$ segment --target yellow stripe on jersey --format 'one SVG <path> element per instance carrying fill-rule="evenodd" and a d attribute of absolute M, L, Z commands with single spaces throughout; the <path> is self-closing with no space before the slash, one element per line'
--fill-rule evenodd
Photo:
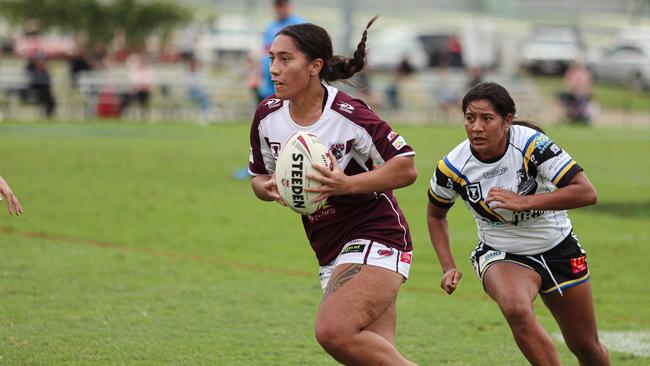
<path fill-rule="evenodd" d="M 500 215 L 487 206 L 487 205 L 481 198 L 480 204 L 486 211 L 488 213 L 492 215 L 502 222 L 507 222 L 507 220 L 506 220 Z"/>
<path fill-rule="evenodd" d="M 563 170 L 558 173 L 553 181 L 553 184 L 557 186 L 557 185 L 562 178 L 576 163 L 573 159 L 572 161 L 565 166 Z"/>
<path fill-rule="evenodd" d="M 465 179 L 454 172 L 450 166 L 448 166 L 444 160 L 440 160 L 438 164 L 438 169 L 444 174 L 448 177 L 452 179 L 457 183 L 463 186 L 464 186 L 468 183 Z"/>
<path fill-rule="evenodd" d="M 443 174 L 452 179 L 459 184 L 464 187 L 469 183 L 465 177 L 455 172 L 456 169 L 454 168 L 443 159 L 438 162 L 438 168 Z M 484 211 L 482 216 L 486 217 L 485 214 L 491 216 L 497 220 L 503 222 L 508 222 L 503 217 L 495 212 L 485 204 L 485 203 L 482 199 L 478 202 L 470 205 L 474 206 L 474 210 L 481 214 L 479 207 Z"/>
<path fill-rule="evenodd" d="M 432 197 L 438 201 L 444 204 L 450 204 L 452 200 L 443 198 L 435 194 L 431 188 L 430 186 L 429 188 L 429 193 L 431 196 Z"/>
<path fill-rule="evenodd" d="M 532 161 L 531 160 L 531 157 L 536 147 L 535 138 L 529 145 L 527 149 L 524 154 L 524 167 L 527 174 L 528 176 L 528 162 Z"/>

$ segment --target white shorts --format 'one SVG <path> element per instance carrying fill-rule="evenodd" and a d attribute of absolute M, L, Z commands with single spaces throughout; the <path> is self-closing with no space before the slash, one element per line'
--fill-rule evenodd
<path fill-rule="evenodd" d="M 341 264 L 350 263 L 370 265 L 385 268 L 401 274 L 407 280 L 412 260 L 412 252 L 404 252 L 377 242 L 365 239 L 355 239 L 345 244 L 338 256 L 331 262 L 324 266 L 320 266 L 319 275 L 321 286 L 324 291 L 336 266 Z"/>

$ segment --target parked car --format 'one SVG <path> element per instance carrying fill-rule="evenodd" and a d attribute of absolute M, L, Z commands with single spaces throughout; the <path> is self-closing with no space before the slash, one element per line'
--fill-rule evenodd
<path fill-rule="evenodd" d="M 438 66 L 442 62 L 448 62 L 450 67 L 463 67 L 462 49 L 458 36 L 452 32 L 416 26 L 393 26 L 385 29 L 369 39 L 368 44 L 369 49 L 368 64 L 370 68 L 384 70 L 393 70 L 406 58 L 410 64 L 417 70 Z"/>
<path fill-rule="evenodd" d="M 533 74 L 539 74 L 562 75 L 571 63 L 584 59 L 586 48 L 578 29 L 571 26 L 537 26 L 526 41 L 522 44 L 521 51 L 521 66 Z"/>
<path fill-rule="evenodd" d="M 590 66 L 594 79 L 619 85 L 623 85 L 637 91 L 642 90 L 650 91 L 650 40 L 642 40 L 640 41 L 627 41 L 621 42 L 607 51 L 601 58 Z"/>

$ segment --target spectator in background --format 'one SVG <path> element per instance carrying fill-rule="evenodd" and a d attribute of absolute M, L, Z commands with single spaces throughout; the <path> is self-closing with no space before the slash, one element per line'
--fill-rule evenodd
<path fill-rule="evenodd" d="M 403 57 L 399 64 L 397 66 L 395 70 L 395 74 L 393 80 L 389 85 L 386 90 L 387 107 L 393 110 L 397 110 L 401 109 L 401 98 L 400 93 L 401 85 L 404 79 L 411 75 L 415 71 L 408 58 L 409 57 Z"/>
<path fill-rule="evenodd" d="M 563 79 L 564 89 L 559 95 L 560 99 L 565 107 L 566 115 L 569 120 L 573 122 L 578 122 L 589 123 L 592 117 L 589 109 L 592 92 L 592 81 L 591 74 L 584 64 L 580 62 L 574 62 L 566 71 Z"/>
<path fill-rule="evenodd" d="M 199 109 L 199 123 L 204 125 L 212 118 L 211 114 L 212 104 L 211 98 L 203 81 L 205 78 L 201 73 L 200 74 L 198 60 L 191 54 L 187 56 L 187 67 L 186 82 L 188 89 L 188 93 L 191 100 L 196 103 Z"/>
<path fill-rule="evenodd" d="M 453 86 L 452 77 L 450 68 L 453 57 L 451 53 L 442 53 L 439 58 L 439 61 L 437 69 L 435 73 L 434 92 L 434 96 L 438 107 L 440 111 L 440 118 L 445 121 L 450 121 L 450 111 L 457 106 L 460 98 Z"/>
<path fill-rule="evenodd" d="M 17 198 L 8 184 L 1 175 L 0 178 L 0 200 L 6 199 L 8 207 L 8 211 L 11 216 L 14 212 L 18 216 L 22 214 L 23 210 Z"/>
<path fill-rule="evenodd" d="M 130 95 L 124 96 L 122 109 L 127 109 L 133 99 L 139 104 L 141 117 L 144 117 L 149 107 L 150 96 L 154 85 L 154 74 L 143 53 L 135 53 L 127 57 L 126 61 L 131 89 Z"/>
<path fill-rule="evenodd" d="M 268 97 L 274 93 L 274 86 L 271 78 L 270 69 L 270 61 L 268 56 L 268 52 L 277 33 L 285 27 L 290 25 L 304 23 L 305 21 L 300 17 L 292 14 L 291 4 L 289 0 L 274 0 L 273 10 L 276 16 L 276 20 L 270 23 L 267 27 L 263 35 L 263 45 L 264 49 L 261 61 L 261 67 L 260 78 L 256 87 L 258 102 L 261 102 L 264 98 Z"/>
<path fill-rule="evenodd" d="M 70 56 L 69 63 L 70 83 L 73 88 L 76 88 L 78 84 L 79 73 L 92 70 L 93 68 L 86 56 L 83 44 L 78 44 L 73 54 Z"/>
<path fill-rule="evenodd" d="M 37 103 L 43 107 L 46 116 L 49 118 L 53 117 L 56 106 L 56 100 L 52 92 L 52 83 L 50 75 L 47 69 L 44 56 L 39 55 L 29 60 L 26 69 L 29 76 L 29 93 L 31 93 Z"/>
<path fill-rule="evenodd" d="M 268 52 L 278 32 L 287 26 L 297 24 L 305 23 L 305 20 L 298 16 L 292 14 L 291 4 L 289 0 L 273 0 L 273 7 L 276 16 L 276 20 L 272 22 L 267 26 L 263 36 L 263 45 L 264 49 L 261 59 L 261 70 L 259 74 L 259 78 L 253 76 L 248 79 L 247 83 L 249 88 L 255 90 L 258 104 L 264 99 L 272 95 L 275 91 L 270 72 L 270 60 Z M 233 172 L 233 176 L 237 179 L 245 179 L 249 177 L 248 171 L 248 167 L 241 167 Z"/>
<path fill-rule="evenodd" d="M 483 80 L 483 73 L 481 68 L 477 66 L 473 66 L 469 68 L 468 77 L 467 88 L 470 89 L 484 81 Z"/>

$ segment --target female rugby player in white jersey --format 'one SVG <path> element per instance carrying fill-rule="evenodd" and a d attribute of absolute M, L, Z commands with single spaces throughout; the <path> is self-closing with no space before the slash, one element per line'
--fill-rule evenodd
<path fill-rule="evenodd" d="M 321 193 L 315 200 L 326 200 L 325 206 L 313 214 L 302 216 L 305 232 L 319 262 L 321 285 L 324 291 L 316 322 L 316 338 L 323 348 L 339 362 L 350 365 L 414 365 L 398 352 L 395 345 L 396 311 L 395 301 L 401 284 L 407 278 L 412 256 L 411 240 L 407 223 L 391 190 L 412 184 L 416 178 L 412 150 L 401 136 L 394 131 L 362 102 L 324 83 L 348 78 L 362 69 L 365 63 L 365 44 L 368 30 L 374 19 L 368 25 L 353 57 L 333 56 L 330 37 L 324 29 L 311 23 L 288 26 L 278 33 L 269 51 L 271 62 L 270 70 L 275 87 L 275 94 L 261 102 L 256 111 L 251 130 L 251 151 L 249 169 L 255 194 L 261 200 L 283 202 L 278 193 L 273 176 L 277 154 L 286 140 L 297 131 L 307 131 L 318 136 L 328 149 L 334 170 L 318 169 L 322 176 L 314 177 L 324 185 L 312 191 Z"/>
<path fill-rule="evenodd" d="M 478 230 L 479 244 L 470 256 L 475 270 L 482 281 L 485 291 L 499 306 L 522 353 L 532 365 L 560 365 L 556 349 L 551 338 L 536 319 L 533 310 L 533 303 L 538 293 L 555 318 L 570 349 L 578 358 L 580 365 L 609 365 L 607 349 L 599 342 L 585 253 L 577 242 L 566 210 L 593 204 L 598 200 L 595 189 L 575 161 L 538 128 L 527 123 L 512 123 L 516 105 L 506 90 L 496 83 L 482 83 L 470 90 L 462 101 L 467 138 L 439 162 L 430 182 L 428 212 L 428 225 L 431 239 L 443 271 L 441 286 L 449 295 L 455 290 L 461 277 L 450 251 L 446 214 L 459 194 L 476 219 Z"/>

